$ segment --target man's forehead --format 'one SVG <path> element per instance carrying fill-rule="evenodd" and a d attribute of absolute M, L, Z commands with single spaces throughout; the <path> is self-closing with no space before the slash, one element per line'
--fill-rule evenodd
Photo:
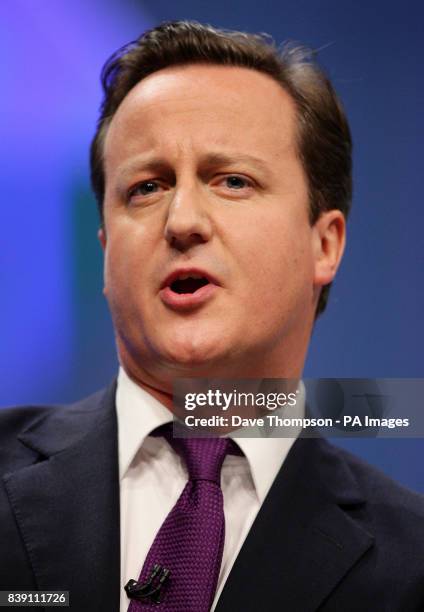
<path fill-rule="evenodd" d="M 216 111 L 222 111 L 236 119 L 245 116 L 252 120 L 254 116 L 259 121 L 261 114 L 265 121 L 284 121 L 288 124 L 296 111 L 294 101 L 281 85 L 268 75 L 255 70 L 243 67 L 202 64 L 191 64 L 193 65 L 168 67 L 152 74 L 143 79 L 132 88 L 123 100 L 112 120 L 111 125 L 138 118 L 138 112 L 143 112 L 146 117 L 162 115 L 164 119 L 170 114 L 177 117 L 180 113 L 189 115 L 198 109 L 208 114 L 212 122 Z"/>
<path fill-rule="evenodd" d="M 139 99 L 147 105 L 149 101 L 166 101 L 168 96 L 176 97 L 178 93 L 187 103 L 207 95 L 209 90 L 221 91 L 225 95 L 221 100 L 230 102 L 241 98 L 246 90 L 250 93 L 249 98 L 261 97 L 266 93 L 265 100 L 271 96 L 273 102 L 279 99 L 291 100 L 290 96 L 274 78 L 267 74 L 258 70 L 242 66 L 224 65 L 205 63 L 195 63 L 191 64 L 170 66 L 154 72 L 141 80 L 130 90 L 120 106 Z M 210 104 L 217 101 L 210 99 Z"/>
<path fill-rule="evenodd" d="M 128 93 L 112 120 L 106 136 L 105 149 L 109 140 L 113 141 L 105 157 L 113 156 L 118 145 L 130 153 L 140 146 L 150 150 L 168 143 L 167 130 L 172 130 L 172 135 L 177 136 L 181 146 L 185 140 L 188 148 L 195 139 L 216 146 L 217 150 L 223 146 L 230 153 L 235 140 L 247 147 L 243 153 L 254 156 L 255 149 L 274 140 L 279 149 L 293 143 L 295 116 L 295 105 L 289 94 L 269 76 L 247 68 L 228 66 L 202 65 L 173 66 L 157 72 L 142 80 Z"/>

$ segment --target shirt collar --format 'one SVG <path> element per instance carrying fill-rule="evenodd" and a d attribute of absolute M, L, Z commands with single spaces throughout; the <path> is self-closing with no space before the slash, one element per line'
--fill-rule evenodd
<path fill-rule="evenodd" d="M 116 397 L 116 404 L 118 428 L 119 470 L 120 481 L 124 477 L 135 456 L 149 434 L 158 427 L 172 420 L 172 413 L 155 398 L 145 390 L 130 379 L 125 370 L 121 367 L 118 375 Z"/>
<path fill-rule="evenodd" d="M 252 477 L 260 503 L 262 504 L 274 480 L 285 460 L 293 444 L 301 431 L 301 427 L 292 429 L 291 437 L 279 437 L 278 432 L 271 433 L 266 437 L 261 437 L 258 429 L 252 428 L 251 431 L 255 437 L 244 437 L 232 436 L 240 447 L 248 461 Z M 299 381 L 299 395 L 295 407 L 291 412 L 291 417 L 303 418 L 305 413 L 305 407 L 306 391 L 303 381 Z M 282 415 L 282 411 L 277 409 L 272 413 L 278 415 Z M 247 430 L 242 430 L 245 435 Z"/>
<path fill-rule="evenodd" d="M 118 374 L 116 397 L 116 403 L 118 427 L 119 469 L 120 481 L 124 477 L 134 458 L 147 437 L 155 429 L 164 424 L 172 421 L 172 413 L 155 398 L 129 378 L 125 370 L 121 367 Z M 253 481 L 259 501 L 263 502 L 296 437 L 285 438 L 269 436 L 265 438 L 255 437 L 251 438 L 232 436 L 243 452 L 249 465 Z M 297 402 L 296 416 L 303 416 L 305 403 L 305 388 L 301 381 L 300 386 L 300 396 Z"/>

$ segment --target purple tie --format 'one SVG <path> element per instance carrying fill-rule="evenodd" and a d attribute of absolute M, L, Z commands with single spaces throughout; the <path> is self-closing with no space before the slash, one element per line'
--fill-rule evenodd
<path fill-rule="evenodd" d="M 242 454 L 236 444 L 228 438 L 172 438 L 172 428 L 168 425 L 158 429 L 153 435 L 163 435 L 174 449 L 185 461 L 189 475 L 189 479 L 178 500 L 160 528 L 150 549 L 137 582 L 131 580 L 125 588 L 130 597 L 131 588 L 135 598 L 129 604 L 128 612 L 150 611 L 163 612 L 209 612 L 214 598 L 221 564 L 225 533 L 222 491 L 220 485 L 221 466 L 227 454 Z"/>

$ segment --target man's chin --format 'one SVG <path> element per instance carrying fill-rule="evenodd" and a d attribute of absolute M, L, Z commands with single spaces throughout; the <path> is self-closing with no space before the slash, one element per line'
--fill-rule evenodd
<path fill-rule="evenodd" d="M 159 360 L 185 369 L 200 367 L 225 356 L 229 349 L 231 342 L 231 330 L 225 327 L 222 320 L 216 320 L 216 317 L 200 317 L 200 312 L 197 318 L 187 317 L 170 324 L 156 327 L 156 333 L 150 337 L 150 343 L 156 352 Z"/>
<path fill-rule="evenodd" d="M 186 346 L 174 346 L 162 356 L 162 362 L 168 364 L 173 370 L 180 370 L 187 373 L 201 371 L 209 369 L 214 365 L 225 360 L 225 352 L 219 350 L 215 344 L 211 346 L 207 344 L 195 345 L 191 343 Z"/>

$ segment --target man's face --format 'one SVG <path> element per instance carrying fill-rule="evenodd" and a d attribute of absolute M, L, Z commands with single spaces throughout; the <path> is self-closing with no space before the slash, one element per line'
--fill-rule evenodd
<path fill-rule="evenodd" d="M 318 266 L 321 255 L 317 231 L 308 224 L 308 185 L 296 148 L 296 120 L 294 103 L 288 94 L 268 76 L 249 69 L 234 67 L 194 65 L 164 69 L 144 79 L 127 95 L 114 116 L 106 136 L 104 149 L 106 188 L 104 207 L 105 229 L 100 236 L 105 249 L 105 289 L 114 322 L 121 361 L 129 373 L 137 380 L 171 380 L 175 375 L 196 374 L 223 376 L 261 375 L 262 367 L 268 376 L 296 375 L 302 366 L 319 291 Z"/>

